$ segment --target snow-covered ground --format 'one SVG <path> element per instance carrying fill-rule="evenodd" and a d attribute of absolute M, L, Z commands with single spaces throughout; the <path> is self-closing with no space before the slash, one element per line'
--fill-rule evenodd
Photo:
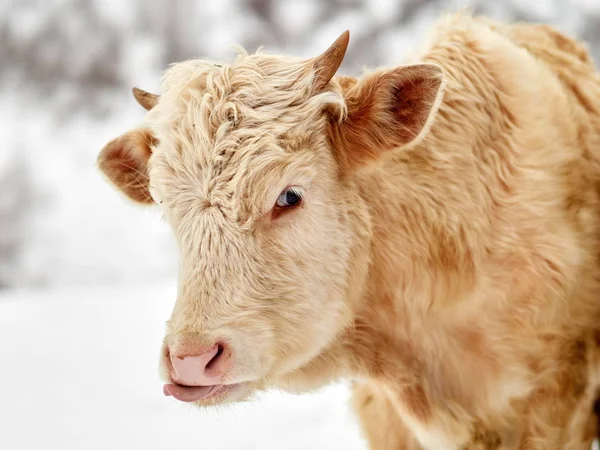
<path fill-rule="evenodd" d="M 142 287 L 57 289 L 41 291 L 24 290 L 0 293 L 0 450 L 135 450 L 182 450 L 186 449 L 235 450 L 367 450 L 349 402 L 349 391 L 345 385 L 335 385 L 314 394 L 296 396 L 275 392 L 266 393 L 252 401 L 239 405 L 200 410 L 163 396 L 157 373 L 157 358 L 164 322 L 169 314 L 175 294 L 175 286 L 156 284 Z"/>
<path fill-rule="evenodd" d="M 166 285 L 154 285 L 138 288 L 64 289 L 40 292 L 26 291 L 0 294 L 0 434 L 0 450 L 98 450 L 121 449 L 168 450 L 180 449 L 247 450 L 366 449 L 350 406 L 347 386 L 338 385 L 310 395 L 296 396 L 275 392 L 265 394 L 254 401 L 239 405 L 200 410 L 163 396 L 161 383 L 157 374 L 157 358 L 164 322 L 168 317 L 175 294 L 174 287 Z"/>

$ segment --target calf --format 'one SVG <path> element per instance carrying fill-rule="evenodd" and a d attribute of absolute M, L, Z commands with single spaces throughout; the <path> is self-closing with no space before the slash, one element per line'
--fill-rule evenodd
<path fill-rule="evenodd" d="M 178 241 L 181 254 L 178 297 L 168 325 L 160 362 L 166 395 L 201 406 L 241 401 L 257 391 L 277 386 L 298 393 L 341 379 L 353 380 L 357 409 L 372 449 L 588 449 L 597 431 L 593 408 L 599 376 L 597 359 L 600 279 L 600 164 L 600 79 L 583 46 L 547 26 L 499 23 L 462 13 L 446 16 L 435 26 L 429 41 L 410 64 L 374 70 L 359 78 L 336 76 L 348 43 L 347 31 L 324 54 L 309 60 L 244 51 L 227 64 L 195 59 L 174 65 L 166 72 L 159 96 L 134 89 L 135 97 L 148 111 L 141 125 L 107 144 L 99 155 L 99 166 L 111 182 L 137 203 L 158 204 Z"/>

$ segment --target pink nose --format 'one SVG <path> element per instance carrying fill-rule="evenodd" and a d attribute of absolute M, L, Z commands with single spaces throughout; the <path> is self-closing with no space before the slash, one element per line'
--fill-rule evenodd
<path fill-rule="evenodd" d="M 179 384 L 187 386 L 210 386 L 220 384 L 223 376 L 227 370 L 229 359 L 229 353 L 223 344 L 216 344 L 212 347 L 203 347 L 198 349 L 189 355 L 175 355 L 170 352 L 170 359 L 172 367 L 171 374 L 173 381 Z"/>

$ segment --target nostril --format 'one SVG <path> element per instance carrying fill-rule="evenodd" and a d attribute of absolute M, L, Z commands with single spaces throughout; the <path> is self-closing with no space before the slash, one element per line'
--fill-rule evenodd
<path fill-rule="evenodd" d="M 224 345 L 220 343 L 218 344 L 217 345 L 217 351 L 216 353 L 211 360 L 207 362 L 206 367 L 205 366 L 206 371 L 211 371 L 214 369 L 218 370 L 219 362 L 222 359 L 224 351 Z"/>

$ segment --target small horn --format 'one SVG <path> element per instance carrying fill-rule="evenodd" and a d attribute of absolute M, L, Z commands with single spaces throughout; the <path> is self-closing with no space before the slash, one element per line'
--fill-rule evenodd
<path fill-rule="evenodd" d="M 347 49 L 349 41 L 349 31 L 345 30 L 325 52 L 313 60 L 313 68 L 315 72 L 315 76 L 313 86 L 313 93 L 317 93 L 324 89 L 340 67 Z"/>
<path fill-rule="evenodd" d="M 133 87 L 132 91 L 135 98 L 140 105 L 144 108 L 149 111 L 158 103 L 160 96 L 155 94 L 150 93 L 142 90 L 136 87 Z"/>

